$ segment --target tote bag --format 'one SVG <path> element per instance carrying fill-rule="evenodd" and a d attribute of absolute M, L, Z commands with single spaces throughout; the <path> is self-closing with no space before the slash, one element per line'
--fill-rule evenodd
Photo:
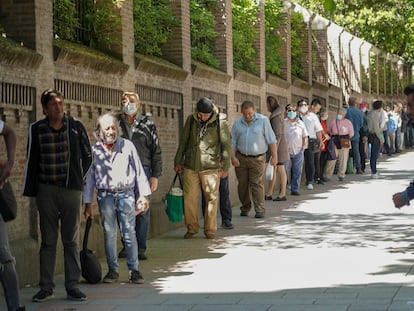
<path fill-rule="evenodd" d="M 183 220 L 184 210 L 184 203 L 183 190 L 181 178 L 178 171 L 175 176 L 168 192 L 165 196 L 165 208 L 168 219 L 172 222 L 179 222 Z M 178 177 L 180 187 L 173 187 Z"/>

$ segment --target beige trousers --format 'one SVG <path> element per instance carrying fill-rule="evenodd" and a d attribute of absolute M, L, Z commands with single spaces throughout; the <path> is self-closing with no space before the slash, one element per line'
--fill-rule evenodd
<path fill-rule="evenodd" d="M 338 160 L 339 162 L 338 175 L 338 177 L 345 177 L 345 176 L 349 154 L 349 148 L 343 148 L 339 149 L 335 148 L 336 155 L 337 159 L 337 160 L 330 160 L 327 161 L 325 167 L 324 172 L 324 176 L 328 178 L 331 178 L 333 174 L 335 168 L 336 162 Z"/>
<path fill-rule="evenodd" d="M 199 203 L 200 186 L 204 194 L 206 201 L 206 207 L 204 217 L 204 230 L 205 234 L 215 234 L 217 230 L 217 211 L 220 179 L 218 170 L 213 170 L 195 171 L 188 169 L 184 169 L 183 193 L 184 195 L 184 213 L 185 223 L 189 232 L 194 234 L 198 232 L 200 227 L 199 222 L 199 212 L 200 208 Z"/>

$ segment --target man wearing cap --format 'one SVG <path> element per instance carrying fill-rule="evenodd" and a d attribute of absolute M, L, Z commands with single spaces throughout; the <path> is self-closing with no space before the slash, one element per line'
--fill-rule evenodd
<path fill-rule="evenodd" d="M 185 220 L 187 231 L 183 238 L 187 239 L 192 238 L 199 230 L 199 209 L 198 198 L 200 186 L 204 195 L 206 202 L 206 207 L 204 217 L 204 233 L 206 238 L 211 239 L 215 238 L 217 227 L 217 209 L 219 192 L 220 177 L 224 177 L 228 175 L 228 170 L 230 163 L 230 137 L 229 130 L 226 123 L 220 122 L 218 111 L 209 98 L 203 97 L 197 102 L 197 106 L 195 112 L 187 117 L 176 154 L 174 162 L 176 172 L 184 171 L 183 185 Z"/>

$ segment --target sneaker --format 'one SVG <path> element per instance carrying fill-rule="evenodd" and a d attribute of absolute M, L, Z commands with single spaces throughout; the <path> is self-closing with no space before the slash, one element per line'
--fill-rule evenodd
<path fill-rule="evenodd" d="M 330 179 L 326 177 L 322 177 L 321 180 L 324 182 L 329 182 L 330 180 Z"/>
<path fill-rule="evenodd" d="M 246 211 L 241 211 L 240 216 L 248 216 L 248 212 Z"/>
<path fill-rule="evenodd" d="M 148 258 L 144 252 L 138 254 L 138 259 L 141 260 L 147 260 Z"/>
<path fill-rule="evenodd" d="M 124 246 L 119 253 L 118 256 L 118 258 L 127 258 L 127 256 L 126 251 Z"/>
<path fill-rule="evenodd" d="M 39 292 L 32 297 L 32 301 L 35 302 L 43 302 L 48 300 L 54 297 L 53 292 L 52 290 L 41 289 Z"/>
<path fill-rule="evenodd" d="M 232 223 L 224 223 L 220 226 L 224 229 L 233 229 L 234 227 Z"/>
<path fill-rule="evenodd" d="M 374 179 L 378 179 L 379 178 L 379 174 L 377 173 L 373 174 L 371 174 L 371 178 Z"/>
<path fill-rule="evenodd" d="M 338 177 L 339 182 L 340 181 L 344 181 L 344 177 Z"/>
<path fill-rule="evenodd" d="M 324 183 L 322 179 L 317 179 L 313 182 L 315 182 L 315 184 L 324 185 Z"/>
<path fill-rule="evenodd" d="M 112 283 L 117 281 L 119 277 L 119 273 L 115 270 L 109 270 L 105 277 L 103 279 L 103 283 Z"/>
<path fill-rule="evenodd" d="M 77 288 L 73 288 L 67 292 L 67 299 L 75 301 L 86 301 L 87 299 L 86 295 Z"/>
<path fill-rule="evenodd" d="M 263 212 L 256 212 L 255 217 L 256 218 L 264 218 L 265 217 L 265 213 Z"/>
<path fill-rule="evenodd" d="M 194 233 L 188 232 L 186 232 L 185 236 L 184 234 L 184 239 L 191 239 L 193 237 Z"/>
<path fill-rule="evenodd" d="M 314 188 L 312 184 L 308 184 L 307 187 L 308 190 L 313 190 Z"/>
<path fill-rule="evenodd" d="M 137 270 L 133 270 L 129 271 L 129 279 L 130 283 L 139 284 L 144 284 L 145 282 L 143 277 L 139 271 Z"/>

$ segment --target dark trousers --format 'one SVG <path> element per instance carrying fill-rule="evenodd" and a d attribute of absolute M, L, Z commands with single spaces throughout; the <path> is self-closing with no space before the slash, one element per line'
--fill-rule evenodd
<path fill-rule="evenodd" d="M 227 176 L 223 178 L 220 178 L 219 194 L 220 200 L 220 212 L 222 220 L 222 224 L 230 224 L 232 220 L 232 210 L 229 192 L 229 177 Z M 202 211 L 204 217 L 204 213 L 206 204 L 204 196 L 202 192 Z"/>
<path fill-rule="evenodd" d="M 314 181 L 319 180 L 321 179 L 323 175 L 323 171 L 321 169 L 321 165 L 320 160 L 321 156 L 321 152 L 319 151 L 314 153 L 314 160 L 315 172 Z"/>
<path fill-rule="evenodd" d="M 306 179 L 306 185 L 315 183 L 314 182 L 315 174 L 315 152 L 312 152 L 307 149 L 304 152 L 305 169 Z"/>
<path fill-rule="evenodd" d="M 361 169 L 364 173 L 366 166 L 366 154 L 365 147 L 367 143 L 363 141 L 362 136 L 359 141 L 359 151 L 361 162 Z"/>

